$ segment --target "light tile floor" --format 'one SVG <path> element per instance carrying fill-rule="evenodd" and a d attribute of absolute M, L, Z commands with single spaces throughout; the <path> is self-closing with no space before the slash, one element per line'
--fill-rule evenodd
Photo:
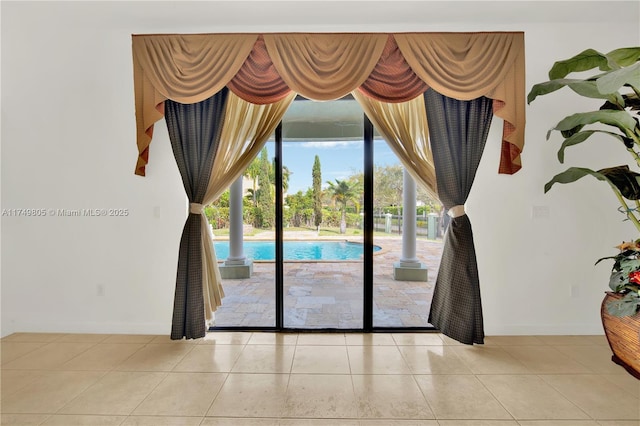
<path fill-rule="evenodd" d="M 640 382 L 610 361 L 610 352 L 604 336 L 488 336 L 485 345 L 464 346 L 438 333 L 407 334 L 210 332 L 205 338 L 194 341 L 171 341 L 167 336 L 139 335 L 92 335 L 17 333 L 1 339 L 1 425 L 208 425 L 290 425 L 503 426 L 638 426 L 640 422 Z"/>

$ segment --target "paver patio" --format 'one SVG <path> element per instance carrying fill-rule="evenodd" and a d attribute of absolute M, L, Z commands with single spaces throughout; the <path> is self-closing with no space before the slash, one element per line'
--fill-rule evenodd
<path fill-rule="evenodd" d="M 284 261 L 284 326 L 288 328 L 312 329 L 333 328 L 362 328 L 363 304 L 363 261 Z M 399 260 L 402 250 L 401 236 L 374 237 L 374 244 L 379 245 L 382 249 L 374 255 L 374 290 L 373 327 L 429 327 L 428 319 L 430 304 L 441 256 L 442 242 L 418 238 L 416 245 L 416 255 L 428 268 L 428 282 L 395 281 L 393 277 L 393 263 Z M 262 327 L 275 325 L 275 262 L 254 261 L 252 278 L 244 279 L 223 279 L 223 287 L 226 295 L 221 306 L 216 313 L 216 326 Z M 314 232 L 285 233 L 285 239 L 300 239 L 317 240 L 346 239 L 338 237 L 316 237 Z M 273 233 L 263 233 L 250 239 L 273 239 Z"/>

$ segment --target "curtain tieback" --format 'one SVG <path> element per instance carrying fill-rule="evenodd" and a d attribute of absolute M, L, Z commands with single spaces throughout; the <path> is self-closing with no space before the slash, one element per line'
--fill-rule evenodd
<path fill-rule="evenodd" d="M 190 203 L 190 213 L 193 214 L 203 214 L 204 212 L 204 207 L 202 204 L 196 203 Z"/>
<path fill-rule="evenodd" d="M 456 218 L 466 214 L 464 207 L 464 205 L 457 205 L 448 209 L 447 215 L 451 217 L 452 218 Z"/>

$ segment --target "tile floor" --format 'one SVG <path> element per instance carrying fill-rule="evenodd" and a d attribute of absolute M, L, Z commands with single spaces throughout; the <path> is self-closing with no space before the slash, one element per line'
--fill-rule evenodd
<path fill-rule="evenodd" d="M 640 383 L 610 361 L 609 349 L 604 336 L 487 336 L 485 345 L 465 346 L 437 333 L 387 334 L 210 332 L 205 338 L 195 341 L 171 341 L 167 336 L 141 335 L 103 335 L 16 333 L 1 339 L 1 425 L 208 425 L 303 425 L 508 426 L 638 426 L 640 422 Z"/>

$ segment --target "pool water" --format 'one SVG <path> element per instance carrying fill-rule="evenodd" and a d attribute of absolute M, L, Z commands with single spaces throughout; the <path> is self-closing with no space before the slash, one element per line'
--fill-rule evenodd
<path fill-rule="evenodd" d="M 361 259 L 363 252 L 363 244 L 359 243 L 343 241 L 283 241 L 284 260 L 356 260 Z M 248 258 L 255 260 L 275 260 L 275 241 L 244 241 L 243 246 L 244 255 Z M 214 242 L 217 260 L 223 260 L 227 258 L 229 254 L 229 241 L 222 241 L 220 242 Z M 382 248 L 378 246 L 374 246 L 374 252 Z"/>

